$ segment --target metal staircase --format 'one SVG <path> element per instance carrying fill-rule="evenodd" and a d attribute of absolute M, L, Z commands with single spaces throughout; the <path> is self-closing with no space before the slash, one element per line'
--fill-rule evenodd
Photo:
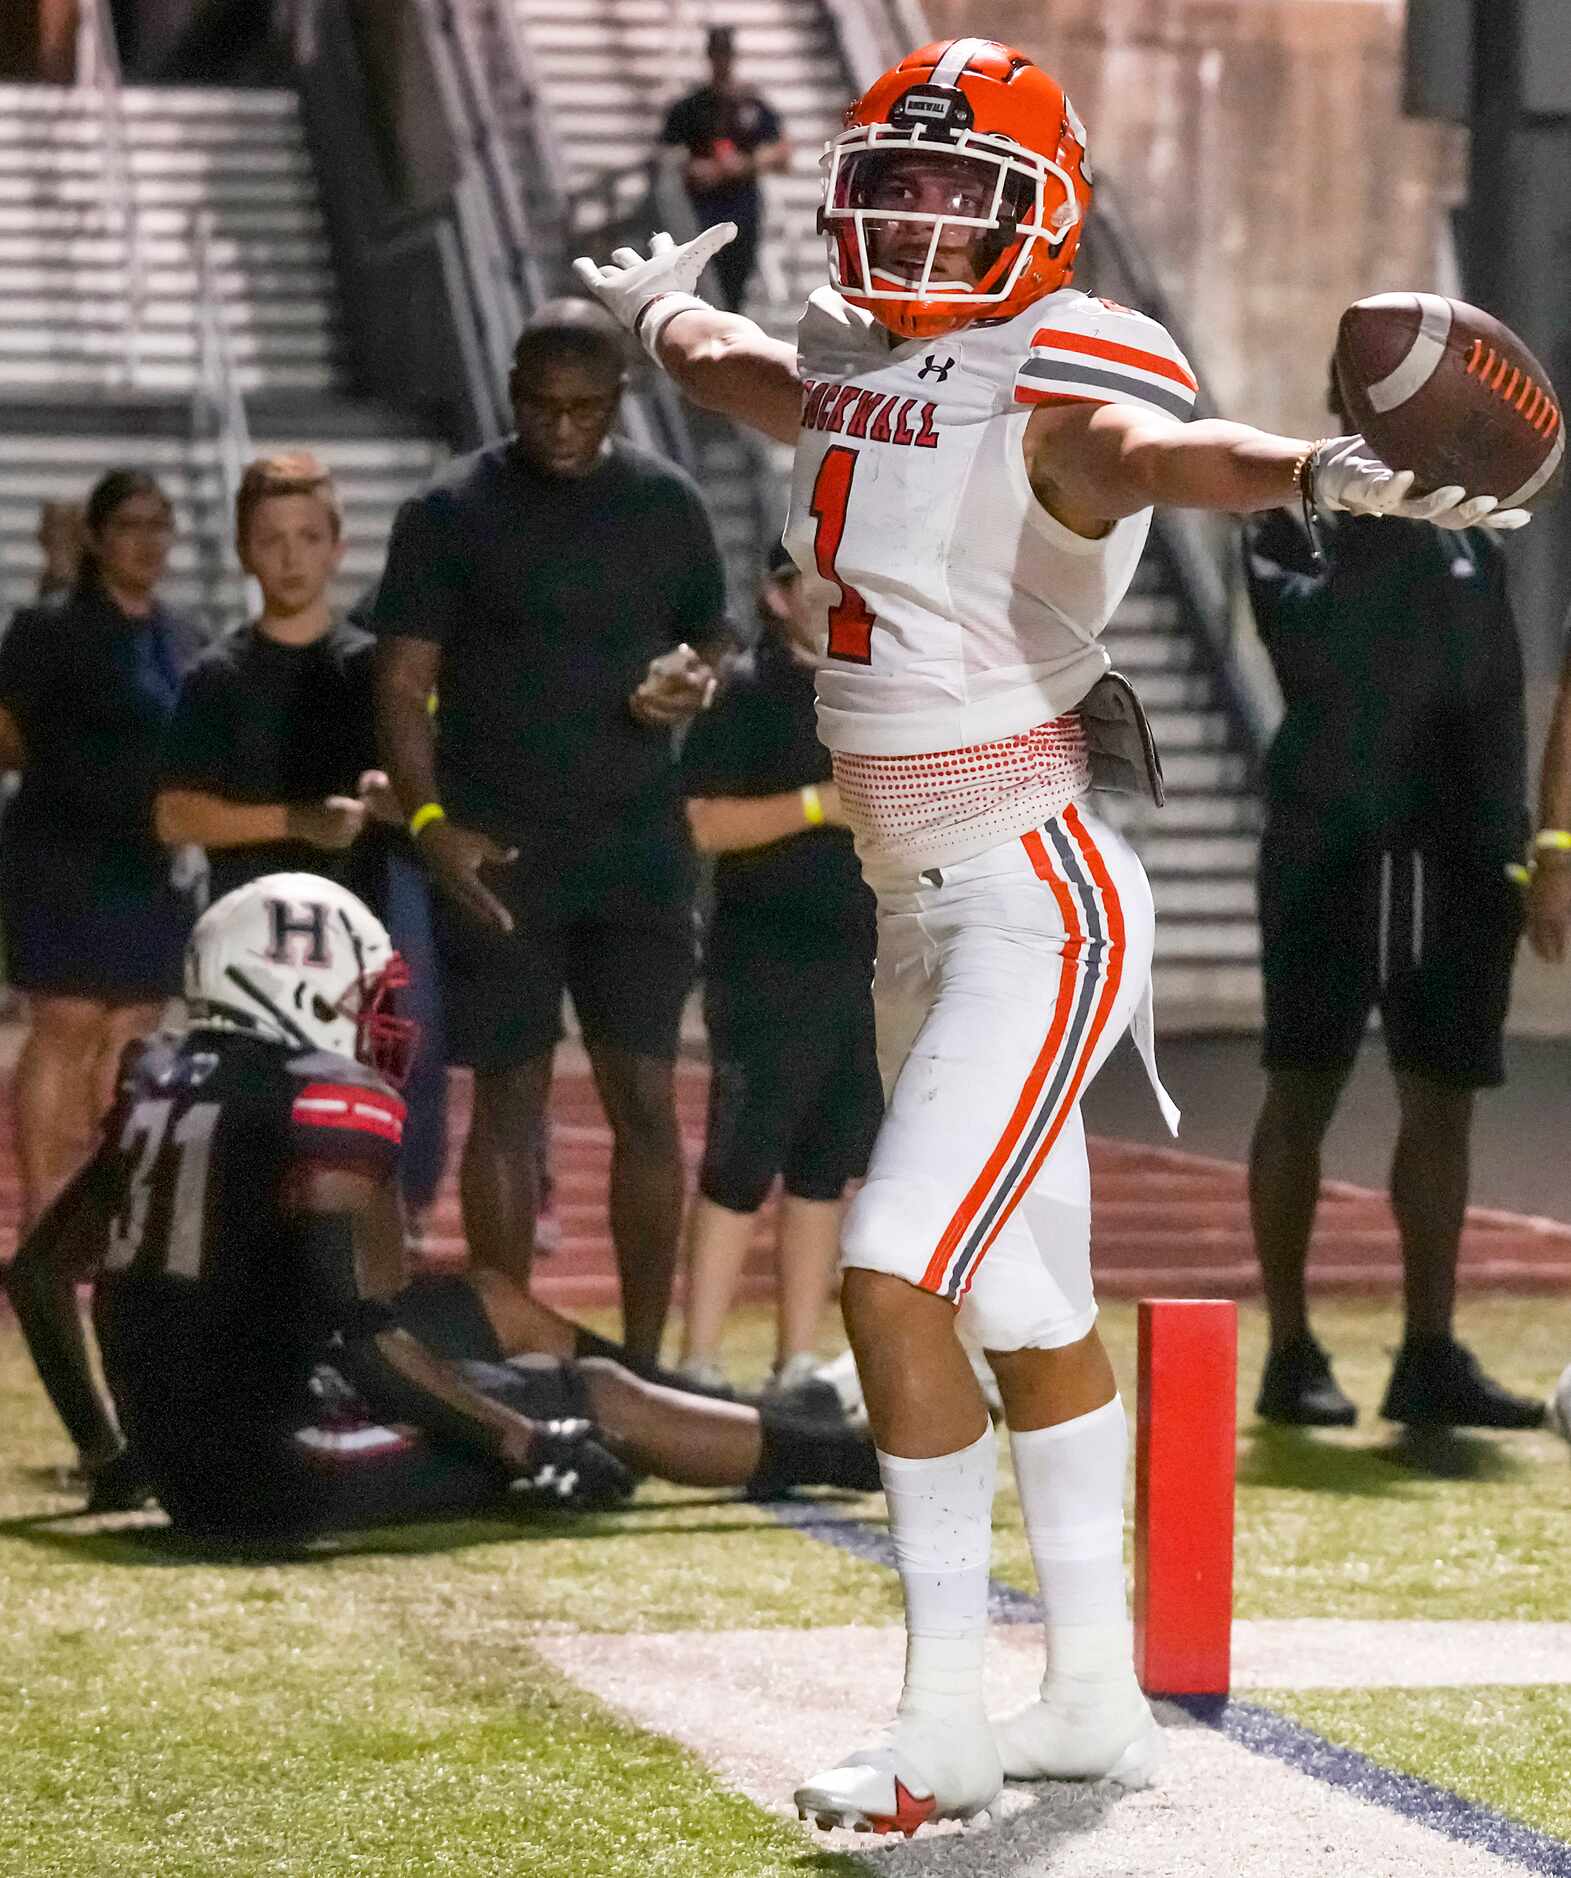
<path fill-rule="evenodd" d="M 393 411 L 354 400 L 331 257 L 295 95 L 290 91 L 127 88 L 111 85 L 0 87 L 0 502 L 0 622 L 34 594 L 38 572 L 37 508 L 44 499 L 81 500 L 101 471 L 131 462 L 156 472 L 174 500 L 180 529 L 165 594 L 218 629 L 243 616 L 248 598 L 229 544 L 233 491 L 243 450 L 310 446 L 340 475 L 349 545 L 335 598 L 347 605 L 376 578 L 395 505 L 427 480 L 446 451 Z"/>
<path fill-rule="evenodd" d="M 196 383 L 200 300 L 192 221 L 202 210 L 210 214 L 215 277 L 243 391 L 305 394 L 342 388 L 338 303 L 310 162 L 300 135 L 296 99 L 289 92 L 126 88 L 120 94 L 132 216 L 116 213 L 109 188 L 113 146 L 102 135 L 102 111 L 90 88 L 7 84 L 0 91 L 0 380 L 7 390 L 28 385 L 55 396 L 113 388 L 168 395 L 189 392 Z"/>

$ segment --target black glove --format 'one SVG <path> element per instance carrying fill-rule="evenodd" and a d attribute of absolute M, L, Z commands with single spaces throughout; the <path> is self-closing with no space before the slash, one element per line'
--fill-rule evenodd
<path fill-rule="evenodd" d="M 138 1510 L 154 1498 L 154 1490 L 146 1468 L 132 1447 L 125 1447 L 112 1459 L 87 1474 L 88 1498 L 85 1511 L 92 1514 Z"/>
<path fill-rule="evenodd" d="M 594 1424 L 585 1419 L 563 1419 L 538 1424 L 536 1441 L 527 1466 L 516 1475 L 509 1489 L 515 1498 L 556 1510 L 598 1510 L 620 1505 L 630 1497 L 636 1484 L 634 1474 L 595 1438 Z"/>

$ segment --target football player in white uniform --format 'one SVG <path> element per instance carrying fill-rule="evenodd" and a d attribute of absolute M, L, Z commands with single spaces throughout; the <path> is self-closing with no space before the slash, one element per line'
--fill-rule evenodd
<path fill-rule="evenodd" d="M 826 150 L 823 212 L 832 284 L 811 296 L 794 347 L 691 293 L 726 227 L 577 265 L 581 277 L 693 399 L 797 446 L 787 541 L 822 621 L 819 725 L 880 911 L 875 997 L 889 1107 L 867 1180 L 845 1223 L 843 1306 L 877 1443 L 906 1605 L 909 1652 L 897 1719 L 886 1737 L 799 1788 L 797 1806 L 820 1823 L 909 1833 L 926 1820 L 973 1817 L 995 1802 L 1004 1776 L 1151 1779 L 1163 1741 L 1133 1674 L 1121 1547 L 1127 1424 L 1096 1326 L 1089 1262 L 1089 1182 L 1078 1100 L 1118 1036 L 1133 1023 L 1148 1060 L 1152 901 L 1136 856 L 1083 800 L 1108 714 L 1140 728 L 1127 693 L 1109 699 L 1099 634 L 1132 578 L 1155 503 L 1244 512 L 1297 502 L 1466 525 L 1527 519 L 1451 487 L 1421 499 L 1357 437 L 1314 444 L 1220 421 L 1190 423 L 1196 380 L 1168 334 L 1150 318 L 1078 293 L 1068 283 L 1092 193 L 1083 126 L 1059 86 L 1030 60 L 992 41 L 969 37 L 923 48 L 876 81 Z M 1044 1605 L 1048 1661 L 1039 1701 L 990 1724 L 981 1697 L 995 1438 L 961 1338 L 985 1348 L 1003 1393 L 1019 1493 Z"/>

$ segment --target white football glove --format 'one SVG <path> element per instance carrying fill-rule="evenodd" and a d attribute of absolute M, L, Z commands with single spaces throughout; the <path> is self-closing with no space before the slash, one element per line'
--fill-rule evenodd
<path fill-rule="evenodd" d="M 1497 497 L 1469 497 L 1462 486 L 1447 485 L 1422 496 L 1410 496 L 1415 472 L 1394 470 L 1377 457 L 1362 435 L 1329 439 L 1317 447 L 1310 464 L 1309 485 L 1313 504 L 1330 511 L 1414 520 L 1453 530 L 1477 526 L 1507 532 L 1524 526 L 1532 517 L 1527 509 L 1499 509 Z"/>
<path fill-rule="evenodd" d="M 652 339 L 640 323 L 652 302 L 664 294 L 677 295 L 684 303 L 707 304 L 694 298 L 693 290 L 712 256 L 737 236 L 737 224 L 724 221 L 705 230 L 692 240 L 678 247 L 670 233 L 658 232 L 651 237 L 647 257 L 630 247 L 615 249 L 610 265 L 600 266 L 588 257 L 578 257 L 573 264 L 575 275 L 627 330 L 638 335 L 648 349 Z"/>

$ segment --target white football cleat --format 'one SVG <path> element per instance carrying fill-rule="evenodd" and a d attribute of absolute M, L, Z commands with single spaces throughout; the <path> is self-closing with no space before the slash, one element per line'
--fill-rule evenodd
<path fill-rule="evenodd" d="M 901 1716 L 878 1746 L 851 1754 L 840 1765 L 814 1776 L 795 1791 L 794 1802 L 802 1820 L 813 1820 L 823 1831 L 838 1827 L 856 1831 L 913 1836 L 922 1825 L 944 1820 L 972 1821 L 995 1805 L 1002 1788 L 1003 1772 L 986 1715 L 980 1711 L 940 1716 Z"/>
<path fill-rule="evenodd" d="M 1068 1701 L 1044 1684 L 1042 1696 L 1008 1715 L 994 1719 L 993 1730 L 1005 1774 L 1012 1779 L 1112 1780 L 1131 1789 L 1149 1787 L 1167 1756 L 1166 1740 L 1143 1694 L 1131 1678 L 1127 1690 L 1111 1691 L 1100 1702 Z"/>
<path fill-rule="evenodd" d="M 1544 1425 L 1564 1439 L 1571 1443 L 1571 1364 L 1561 1375 L 1546 1405 Z"/>

